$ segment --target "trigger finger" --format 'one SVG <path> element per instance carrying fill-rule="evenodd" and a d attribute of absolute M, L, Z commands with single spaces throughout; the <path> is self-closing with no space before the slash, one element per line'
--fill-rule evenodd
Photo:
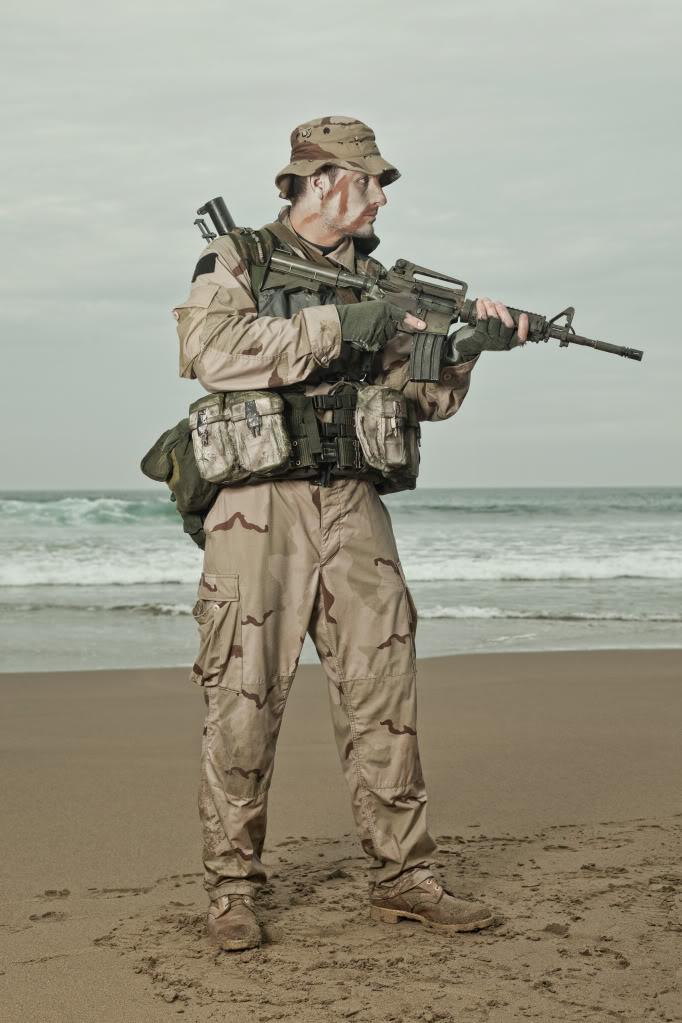
<path fill-rule="evenodd" d="M 403 321 L 401 325 L 402 329 L 411 328 L 418 330 L 424 330 L 426 325 L 424 321 L 415 315 L 409 313 L 405 313 Z"/>

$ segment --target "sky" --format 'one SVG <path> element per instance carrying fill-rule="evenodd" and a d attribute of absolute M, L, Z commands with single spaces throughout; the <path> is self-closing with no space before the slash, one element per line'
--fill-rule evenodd
<path fill-rule="evenodd" d="M 428 486 L 679 485 L 682 370 L 680 311 L 681 164 L 680 150 L 682 6 L 675 0 L 514 0 L 313 3 L 308 0 L 251 4 L 192 2 L 28 2 L 11 4 L 1 19 L 3 94 L 0 210 L 2 349 L 0 424 L 4 434 L 1 489 L 152 487 L 139 472 L 139 460 L 160 433 L 185 416 L 201 385 L 178 379 L 178 344 L 171 308 L 185 300 L 202 242 L 192 222 L 198 205 L 221 193 L 238 224 L 258 227 L 274 218 L 281 207 L 273 177 L 289 160 L 289 133 L 298 123 L 325 114 L 353 115 L 372 125 L 383 155 L 402 170 L 376 223 L 384 265 L 404 257 L 469 282 L 469 296 L 484 295 L 552 316 L 573 304 L 577 333 L 645 350 L 642 363 L 555 342 L 481 357 L 463 408 L 451 421 L 423 427 L 421 484 Z"/>

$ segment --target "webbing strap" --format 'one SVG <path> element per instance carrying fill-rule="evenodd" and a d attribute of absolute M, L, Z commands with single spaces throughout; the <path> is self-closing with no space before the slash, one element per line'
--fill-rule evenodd
<path fill-rule="evenodd" d="M 357 395 L 355 391 L 350 392 L 332 394 L 316 395 L 312 396 L 312 403 L 316 409 L 329 410 L 345 409 L 350 410 L 355 408 L 357 404 Z"/>
<path fill-rule="evenodd" d="M 315 414 L 316 397 L 346 399 L 343 403 L 347 405 L 349 396 L 354 399 L 355 395 L 316 396 L 312 398 L 296 392 L 281 392 L 285 398 L 287 423 L 291 439 L 295 471 L 311 467 L 335 466 L 339 469 L 352 470 L 352 475 L 369 475 L 355 431 L 354 414 L 352 408 L 337 408 L 332 411 L 333 422 L 320 421 Z"/>
<path fill-rule="evenodd" d="M 306 434 L 309 443 L 313 454 L 322 452 L 318 421 L 311 403 L 306 401 L 304 408 L 303 418 Z"/>
<path fill-rule="evenodd" d="M 288 392 L 283 394 L 286 404 L 286 417 L 294 454 L 294 461 L 297 468 L 314 465 L 318 462 L 315 456 L 322 454 L 322 443 L 319 431 L 319 424 L 310 398 L 302 394 L 294 392 Z"/>
<path fill-rule="evenodd" d="M 266 273 L 267 269 L 265 265 L 252 264 L 250 270 L 250 277 L 252 291 L 257 300 L 260 293 Z"/>
<path fill-rule="evenodd" d="M 320 433 L 325 437 L 345 437 L 356 438 L 355 424 L 335 423 L 331 423 L 321 422 L 319 426 Z"/>
<path fill-rule="evenodd" d="M 359 443 L 359 441 L 344 437 L 338 437 L 335 442 L 336 448 L 337 460 L 339 467 L 346 469 L 353 469 L 358 470 L 362 468 L 364 464 L 364 460 Z"/>
<path fill-rule="evenodd" d="M 342 410 L 332 412 L 332 422 L 345 424 L 355 427 L 355 414 L 353 410 Z"/>
<path fill-rule="evenodd" d="M 244 228 L 230 232 L 229 237 L 248 269 L 251 288 L 255 298 L 258 299 L 267 271 L 270 258 L 275 247 L 275 241 L 271 233 L 265 227 L 258 230 Z"/>

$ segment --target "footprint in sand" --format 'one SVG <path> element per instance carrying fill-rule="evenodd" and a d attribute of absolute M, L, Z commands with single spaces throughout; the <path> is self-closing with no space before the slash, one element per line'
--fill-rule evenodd
<path fill-rule="evenodd" d="M 97 898 L 101 897 L 108 898 L 121 898 L 127 895 L 137 896 L 141 894 L 147 894 L 153 890 L 154 885 L 150 885 L 145 887 L 117 888 L 106 888 L 102 889 L 92 888 L 87 889 L 87 897 L 92 898 Z"/>

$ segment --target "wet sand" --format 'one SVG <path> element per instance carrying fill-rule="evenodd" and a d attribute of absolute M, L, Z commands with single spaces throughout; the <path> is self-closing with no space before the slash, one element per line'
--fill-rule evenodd
<path fill-rule="evenodd" d="M 0 916 L 0 998 L 4 1020 L 150 1023 L 168 1019 L 250 1021 L 444 1021 L 682 1020 L 682 650 L 480 655 L 436 658 L 420 662 L 420 739 L 430 798 L 430 828 L 439 840 L 439 874 L 456 893 L 483 898 L 493 904 L 498 922 L 493 930 L 447 938 L 408 921 L 393 927 L 369 922 L 366 904 L 364 858 L 353 835 L 349 803 L 338 764 L 320 668 L 301 667 L 292 692 L 279 744 L 266 857 L 272 875 L 259 907 L 267 941 L 261 949 L 238 955 L 216 951 L 204 936 L 196 789 L 203 700 L 181 669 L 0 675 L 0 755 L 2 759 L 2 910 Z"/>

